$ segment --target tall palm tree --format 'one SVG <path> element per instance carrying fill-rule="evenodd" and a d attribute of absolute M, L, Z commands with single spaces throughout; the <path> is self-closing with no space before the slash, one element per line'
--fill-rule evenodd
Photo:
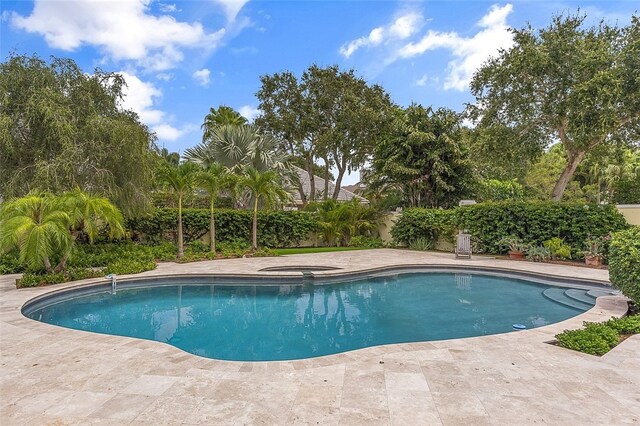
<path fill-rule="evenodd" d="M 288 157 L 284 151 L 280 149 L 280 143 L 274 136 L 261 134 L 254 125 L 230 125 L 226 124 L 215 128 L 211 130 L 206 140 L 194 147 L 185 150 L 184 157 L 188 160 L 202 165 L 206 167 L 214 162 L 222 165 L 231 171 L 237 173 L 246 167 L 251 167 L 261 172 L 272 169 L 283 171 L 289 169 Z"/>
<path fill-rule="evenodd" d="M 214 107 L 210 108 L 210 112 L 205 117 L 204 123 L 201 126 L 203 133 L 203 141 L 209 140 L 214 129 L 218 128 L 225 125 L 239 126 L 247 124 L 247 119 L 232 108 L 224 105 L 222 105 L 216 110 Z"/>
<path fill-rule="evenodd" d="M 241 186 L 248 190 L 251 194 L 253 201 L 252 249 L 257 251 L 257 218 L 258 206 L 261 200 L 266 207 L 270 207 L 286 201 L 291 198 L 291 194 L 282 186 L 282 178 L 276 171 L 272 170 L 261 172 L 249 166 L 245 171 L 244 175 L 240 182 Z"/>
<path fill-rule="evenodd" d="M 215 217 L 214 213 L 215 203 L 220 191 L 225 185 L 227 181 L 227 174 L 225 169 L 218 163 L 213 163 L 206 169 L 200 172 L 197 176 L 197 186 L 206 191 L 210 199 L 210 251 L 214 254 L 216 250 L 215 237 Z"/>
<path fill-rule="evenodd" d="M 159 178 L 161 182 L 168 186 L 170 190 L 174 193 L 178 200 L 178 223 L 177 228 L 178 250 L 178 259 L 184 255 L 184 243 L 182 217 L 182 203 L 185 196 L 191 194 L 196 184 L 197 174 L 200 169 L 196 164 L 187 162 L 176 166 L 165 165 L 159 169 Z"/>

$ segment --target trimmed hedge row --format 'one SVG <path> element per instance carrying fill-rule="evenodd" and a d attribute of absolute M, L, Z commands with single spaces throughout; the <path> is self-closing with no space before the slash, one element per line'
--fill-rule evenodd
<path fill-rule="evenodd" d="M 258 245 L 268 247 L 284 247 L 295 246 L 302 240 L 308 238 L 309 234 L 317 229 L 317 221 L 310 213 L 298 211 L 260 211 L 258 215 Z M 126 226 L 132 233 L 132 239 L 149 243 L 158 243 L 166 241 L 176 241 L 177 209 L 164 208 L 154 210 L 154 212 L 142 217 L 128 220 Z M 250 239 L 252 222 L 252 212 L 245 210 L 216 210 L 215 214 L 216 228 L 216 241 L 224 243 Z M 183 209 L 183 228 L 186 242 L 198 240 L 209 231 L 210 212 L 206 209 Z"/>
<path fill-rule="evenodd" d="M 625 231 L 618 232 L 613 235 L 610 245 L 609 260 L 609 270 L 610 280 L 613 286 L 618 289 L 626 296 L 633 300 L 636 304 L 640 305 L 640 226 L 636 226 Z"/>
<path fill-rule="evenodd" d="M 534 202 L 507 202 L 492 202 L 460 207 L 450 210 L 407 209 L 393 227 L 391 233 L 396 241 L 406 244 L 419 237 L 435 239 L 440 235 L 453 235 L 456 229 L 464 229 L 474 237 L 487 253 L 503 253 L 507 249 L 500 244 L 500 240 L 506 236 L 513 235 L 531 244 L 541 245 L 544 241 L 559 237 L 576 250 L 583 250 L 585 241 L 590 237 L 598 237 L 630 227 L 613 205 L 588 205 L 572 203 Z"/>

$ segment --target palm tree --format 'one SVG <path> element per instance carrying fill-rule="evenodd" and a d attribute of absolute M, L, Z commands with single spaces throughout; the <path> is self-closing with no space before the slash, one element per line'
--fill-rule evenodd
<path fill-rule="evenodd" d="M 111 238 L 123 235 L 122 216 L 118 209 L 105 198 L 86 194 L 78 189 L 60 196 L 32 193 L 24 197 L 6 202 L 0 211 L 0 250 L 5 251 L 17 248 L 20 254 L 20 260 L 34 269 L 42 268 L 49 273 L 62 271 L 65 267 L 77 238 L 84 231 L 88 236 L 91 243 L 98 232 L 100 224 L 108 224 Z M 52 263 L 54 259 L 59 263 L 54 267 Z"/>
<path fill-rule="evenodd" d="M 222 105 L 216 110 L 214 107 L 210 108 L 210 112 L 205 117 L 204 123 L 201 126 L 203 133 L 203 141 L 209 140 L 214 129 L 218 128 L 224 125 L 240 126 L 246 124 L 248 120 L 232 108 L 224 105 Z"/>
<path fill-rule="evenodd" d="M 349 202 L 344 202 L 340 203 L 332 199 L 325 200 L 327 201 L 309 203 L 304 210 L 315 212 L 318 218 L 318 223 L 320 227 L 320 237 L 324 239 L 330 247 L 341 244 L 348 245 L 351 237 L 368 232 L 376 228 L 374 219 L 375 211 L 359 203 L 357 199 L 353 199 Z"/>
<path fill-rule="evenodd" d="M 182 202 L 185 196 L 190 194 L 196 184 L 196 179 L 199 168 L 196 164 L 187 162 L 176 166 L 165 165 L 159 169 L 159 179 L 173 191 L 178 200 L 178 225 L 177 229 L 178 251 L 178 258 L 181 258 L 184 254 L 183 228 L 182 223 Z"/>
<path fill-rule="evenodd" d="M 210 199 L 210 251 L 214 254 L 216 250 L 215 237 L 215 220 L 214 211 L 215 203 L 221 188 L 223 188 L 227 180 L 227 172 L 220 164 L 214 163 L 210 165 L 208 169 L 204 170 L 197 175 L 197 183 L 200 188 L 206 191 Z"/>
<path fill-rule="evenodd" d="M 276 205 L 290 199 L 291 195 L 288 191 L 283 188 L 281 176 L 276 171 L 272 170 L 261 172 L 251 167 L 247 167 L 241 180 L 240 185 L 251 193 L 253 201 L 252 249 L 257 251 L 257 213 L 260 200 L 268 207 Z"/>
<path fill-rule="evenodd" d="M 262 135 L 254 125 L 230 125 L 226 124 L 212 129 L 205 140 L 194 147 L 185 150 L 184 157 L 189 161 L 197 163 L 206 167 L 214 162 L 222 165 L 231 171 L 237 173 L 246 167 L 251 167 L 261 172 L 272 169 L 283 171 L 289 169 L 288 156 L 281 150 L 279 141 L 271 135 Z"/>

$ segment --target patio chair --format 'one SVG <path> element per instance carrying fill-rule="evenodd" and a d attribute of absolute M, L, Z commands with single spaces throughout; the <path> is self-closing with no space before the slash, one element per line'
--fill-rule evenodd
<path fill-rule="evenodd" d="M 455 254 L 456 258 L 462 257 L 466 257 L 471 259 L 472 251 L 471 241 L 470 239 L 471 235 L 467 234 L 459 233 L 457 236 L 457 240 L 455 250 Z"/>

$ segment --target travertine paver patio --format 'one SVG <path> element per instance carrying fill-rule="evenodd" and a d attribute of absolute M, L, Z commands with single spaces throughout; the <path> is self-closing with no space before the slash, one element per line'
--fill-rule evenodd
<path fill-rule="evenodd" d="M 22 316 L 19 309 L 29 298 L 69 284 L 35 289 L 15 290 L 11 276 L 0 277 L 0 411 L 1 424 L 155 424 L 469 424 L 607 424 L 640 423 L 640 336 L 632 337 L 600 359 L 543 343 L 563 329 L 577 327 L 585 320 L 601 320 L 624 313 L 626 303 L 619 297 L 598 298 L 597 308 L 562 323 L 522 332 L 455 340 L 383 346 L 312 359 L 289 362 L 225 362 L 198 357 L 162 343 L 69 330 L 32 321 Z M 372 250 L 269 258 L 228 260 L 179 265 L 167 263 L 144 275 L 204 273 L 255 273 L 263 267 L 293 264 L 331 265 L 352 271 L 388 265 L 416 264 L 467 265 L 535 271 L 552 275 L 607 280 L 607 271 L 562 266 L 480 258 L 456 261 L 451 255 L 392 250 Z"/>

